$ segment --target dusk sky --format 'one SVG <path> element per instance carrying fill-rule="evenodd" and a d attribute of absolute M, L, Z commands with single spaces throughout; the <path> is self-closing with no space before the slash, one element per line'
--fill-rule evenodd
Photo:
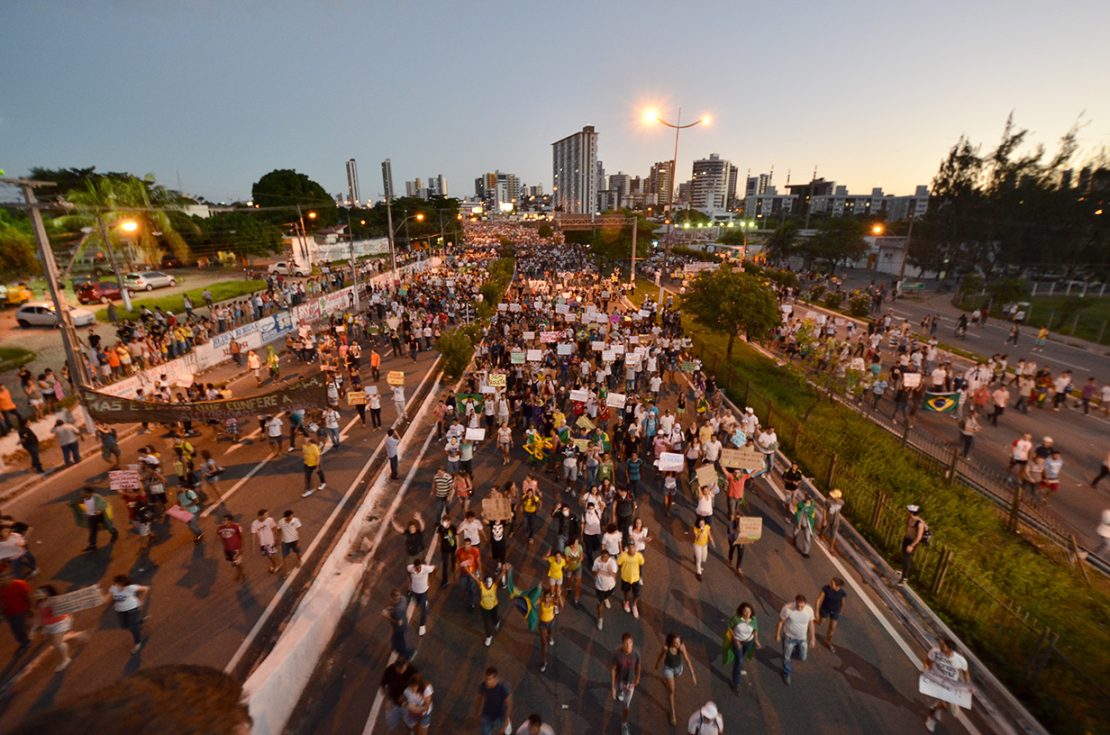
<path fill-rule="evenodd" d="M 472 195 L 475 176 L 498 168 L 551 191 L 551 142 L 593 124 L 606 171 L 645 175 L 653 162 L 671 158 L 670 131 L 643 127 L 640 110 L 654 104 L 671 120 L 681 104 L 684 121 L 708 112 L 714 123 L 682 134 L 679 178 L 689 178 L 691 160 L 715 152 L 752 174 L 774 168 L 774 183 L 806 181 L 814 170 L 858 192 L 880 185 L 889 193 L 906 193 L 931 179 L 942 156 L 962 132 L 987 145 L 996 143 L 1008 112 L 1050 148 L 1079 119 L 1082 145 L 1089 155 L 1110 141 L 1110 95 L 1108 90 L 1110 3 L 1104 0 L 934 2 L 764 3 L 742 2 L 422 2 L 154 0 L 66 2 L 6 0 L 0 8 L 0 167 L 20 176 L 32 166 L 84 166 L 155 174 L 162 183 L 217 200 L 248 198 L 252 182 L 273 168 L 297 168 L 334 193 L 346 191 L 344 162 L 358 159 L 363 197 L 381 195 L 380 160 L 391 157 L 396 187 L 412 177 L 444 173 L 452 196 Z"/>

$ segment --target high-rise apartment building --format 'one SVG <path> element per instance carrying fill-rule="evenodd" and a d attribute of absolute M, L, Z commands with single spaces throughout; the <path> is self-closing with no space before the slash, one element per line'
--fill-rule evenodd
<path fill-rule="evenodd" d="M 384 196 L 387 201 L 391 201 L 394 197 L 393 182 L 391 166 L 391 159 L 387 159 L 381 163 L 384 192 Z"/>
<path fill-rule="evenodd" d="M 597 196 L 598 188 L 597 133 L 593 126 L 585 126 L 581 131 L 552 143 L 553 163 L 553 204 L 555 209 L 570 213 L 596 214 L 598 205 Z"/>
<path fill-rule="evenodd" d="M 424 183 L 420 177 L 416 177 L 414 180 L 405 182 L 405 186 L 406 196 L 411 197 L 415 197 L 426 198 L 427 192 L 424 186 Z"/>
<path fill-rule="evenodd" d="M 502 204 L 510 203 L 516 206 L 520 200 L 520 185 L 518 177 L 514 174 L 498 171 L 483 174 L 475 179 L 475 195 L 485 203 L 488 208 L 495 210 Z"/>
<path fill-rule="evenodd" d="M 610 175 L 608 181 L 608 189 L 616 194 L 616 205 L 612 208 L 620 208 L 628 205 L 631 189 L 631 177 L 623 172 L 619 172 L 616 174 Z"/>
<path fill-rule="evenodd" d="M 735 189 L 729 190 L 730 179 L 735 184 L 735 167 L 715 153 L 704 159 L 694 160 L 692 170 L 692 178 L 690 184 L 690 203 L 693 208 L 706 213 L 726 211 L 730 202 L 735 199 Z"/>
<path fill-rule="evenodd" d="M 668 206 L 671 202 L 674 194 L 674 181 L 672 161 L 656 162 L 651 168 L 649 179 L 646 188 L 647 193 L 654 195 L 654 204 L 660 207 Z"/>
<path fill-rule="evenodd" d="M 446 179 L 442 174 L 438 174 L 427 179 L 427 192 L 428 196 L 433 196 L 448 197 L 448 187 Z"/>
<path fill-rule="evenodd" d="M 361 198 L 359 185 L 356 159 L 352 158 L 346 162 L 346 169 L 348 184 L 348 196 L 352 206 L 357 207 L 361 207 L 364 203 Z"/>

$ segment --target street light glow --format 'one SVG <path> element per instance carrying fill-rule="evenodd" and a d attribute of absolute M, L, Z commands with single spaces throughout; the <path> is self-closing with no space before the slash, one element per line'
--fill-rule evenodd
<path fill-rule="evenodd" d="M 422 213 L 418 213 L 415 217 L 416 221 L 421 222 L 423 222 L 426 216 Z"/>
<path fill-rule="evenodd" d="M 655 124 L 659 119 L 659 114 L 657 110 L 653 108 L 648 108 L 643 111 L 642 116 L 643 123 L 649 125 Z"/>
<path fill-rule="evenodd" d="M 703 115 L 700 119 L 701 124 L 706 125 L 710 125 L 712 121 L 711 115 Z"/>
<path fill-rule="evenodd" d="M 309 219 L 313 220 L 317 218 L 317 213 L 314 211 L 309 211 L 307 215 Z"/>
<path fill-rule="evenodd" d="M 121 222 L 119 226 L 124 231 L 130 233 L 136 232 L 139 226 L 137 222 L 129 219 Z"/>
<path fill-rule="evenodd" d="M 872 226 L 871 231 L 873 235 L 878 236 L 882 235 L 885 230 L 884 226 L 880 223 L 877 223 Z"/>

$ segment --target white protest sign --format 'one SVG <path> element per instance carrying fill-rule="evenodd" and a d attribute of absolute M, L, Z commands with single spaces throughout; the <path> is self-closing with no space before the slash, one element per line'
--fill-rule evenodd
<path fill-rule="evenodd" d="M 626 402 L 626 395 L 617 393 L 608 393 L 606 400 L 606 405 L 611 408 L 620 409 L 624 409 Z"/>
<path fill-rule="evenodd" d="M 684 469 L 685 465 L 685 460 L 683 455 L 678 453 L 663 452 L 655 463 L 660 472 L 675 471 L 680 471 Z"/>
<path fill-rule="evenodd" d="M 922 377 L 920 373 L 911 372 L 903 374 L 903 386 L 908 389 L 912 389 L 920 386 Z"/>
<path fill-rule="evenodd" d="M 593 351 L 602 351 L 606 349 L 606 341 L 592 341 L 591 346 Z"/>
<path fill-rule="evenodd" d="M 49 598 L 49 606 L 55 615 L 71 614 L 84 610 L 102 606 L 104 602 L 104 594 L 97 585 L 93 585 Z"/>
<path fill-rule="evenodd" d="M 589 391 L 584 389 L 575 389 L 570 391 L 569 398 L 573 401 L 584 403 L 589 399 Z"/>
<path fill-rule="evenodd" d="M 542 361 L 542 354 L 541 350 L 537 349 L 528 349 L 526 356 L 527 361 L 532 362 L 538 362 Z"/>
<path fill-rule="evenodd" d="M 939 676 L 931 672 L 922 672 L 919 677 L 919 692 L 929 697 L 943 701 L 955 704 L 965 709 L 972 709 L 972 689 L 961 682 L 954 681 L 945 677 Z"/>
<path fill-rule="evenodd" d="M 613 362 L 616 358 L 616 354 L 614 350 L 610 349 L 608 350 L 603 350 L 601 356 L 602 360 L 606 362 Z"/>
<path fill-rule="evenodd" d="M 536 333 L 533 331 L 524 331 L 522 334 L 523 340 L 530 341 L 535 339 Z"/>
<path fill-rule="evenodd" d="M 464 437 L 465 440 L 470 441 L 480 441 L 484 440 L 486 431 L 485 428 L 467 428 Z"/>
<path fill-rule="evenodd" d="M 573 350 L 573 345 L 570 343 L 561 343 L 557 345 L 557 354 L 562 356 L 567 355 L 571 355 Z"/>

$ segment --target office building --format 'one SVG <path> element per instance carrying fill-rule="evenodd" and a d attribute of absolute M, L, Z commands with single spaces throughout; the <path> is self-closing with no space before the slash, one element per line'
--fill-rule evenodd
<path fill-rule="evenodd" d="M 355 159 L 351 158 L 346 163 L 346 169 L 348 185 L 348 196 L 351 206 L 358 207 L 363 206 L 363 201 L 361 197 L 358 178 L 357 163 Z"/>
<path fill-rule="evenodd" d="M 674 182 L 672 161 L 656 162 L 651 168 L 649 179 L 646 183 L 645 193 L 650 195 L 654 198 L 649 204 L 664 208 L 670 205 L 673 197 Z"/>
<path fill-rule="evenodd" d="M 388 202 L 394 198 L 393 182 L 391 166 L 391 159 L 387 159 L 381 163 L 384 192 L 384 197 Z"/>
<path fill-rule="evenodd" d="M 414 180 L 405 182 L 405 186 L 406 196 L 411 197 L 427 198 L 427 192 L 424 183 L 420 177 L 416 177 Z"/>
<path fill-rule="evenodd" d="M 593 126 L 585 126 L 582 130 L 552 144 L 553 164 L 553 208 L 568 213 L 592 214 L 597 212 L 598 173 L 597 146 L 598 135 Z"/>
<path fill-rule="evenodd" d="M 616 205 L 612 208 L 617 209 L 627 206 L 630 198 L 631 190 L 631 176 L 619 171 L 618 173 L 609 176 L 607 189 L 615 193 L 616 197 Z"/>

